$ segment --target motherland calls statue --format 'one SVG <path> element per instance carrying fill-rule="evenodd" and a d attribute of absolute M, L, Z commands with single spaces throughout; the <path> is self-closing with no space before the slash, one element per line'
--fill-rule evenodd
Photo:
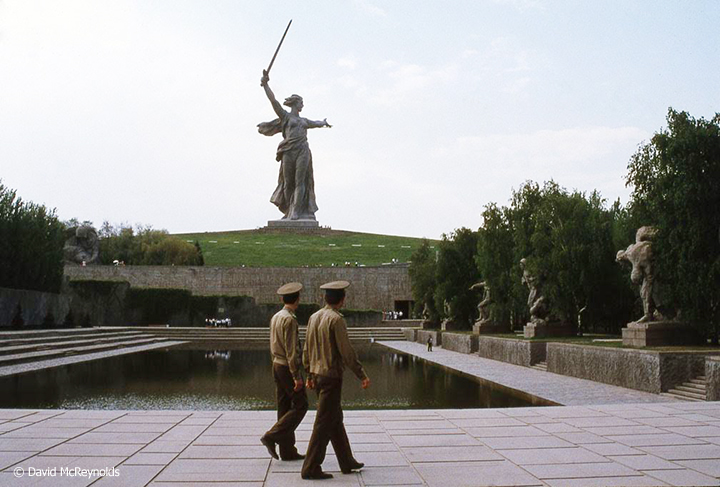
<path fill-rule="evenodd" d="M 660 301 L 658 298 L 657 287 L 655 282 L 654 259 L 651 241 L 656 231 L 650 226 L 643 226 L 636 231 L 636 243 L 630 245 L 627 249 L 618 251 L 615 260 L 619 262 L 626 261 L 632 265 L 631 278 L 632 283 L 640 286 L 640 295 L 642 300 L 644 316 L 636 322 L 641 323 L 652 321 L 661 321 L 665 318 L 657 310 Z"/>
<path fill-rule="evenodd" d="M 65 262 L 83 265 L 98 263 L 99 258 L 100 242 L 96 231 L 92 226 L 86 225 L 71 227 L 66 230 L 66 241 L 64 245 L 63 251 Z"/>
<path fill-rule="evenodd" d="M 283 104 L 291 108 L 290 112 L 286 111 L 276 99 L 268 84 L 269 80 L 268 72 L 264 69 L 261 84 L 278 118 L 270 122 L 265 122 L 258 125 L 260 133 L 268 137 L 281 132 L 284 138 L 277 148 L 276 160 L 281 162 L 277 186 L 270 201 L 276 205 L 283 214 L 283 220 L 315 220 L 315 213 L 318 209 L 315 198 L 312 156 L 307 139 L 307 130 L 312 128 L 331 127 L 327 120 L 315 121 L 304 118 L 299 115 L 304 106 L 302 97 L 295 94 L 285 99 Z"/>
<path fill-rule="evenodd" d="M 326 121 L 314 121 L 299 116 L 304 106 L 302 97 L 294 94 L 284 100 L 284 105 L 290 108 L 289 112 L 282 108 L 269 86 L 269 74 L 293 20 L 290 20 L 268 67 L 263 73 L 261 84 L 278 118 L 270 122 L 259 123 L 258 129 L 261 134 L 269 136 L 282 132 L 283 138 L 277 149 L 276 160 L 281 162 L 278 179 L 278 184 L 270 200 L 283 213 L 282 224 L 276 226 L 285 226 L 294 221 L 304 226 L 316 226 L 315 213 L 318 209 L 315 198 L 312 156 L 307 140 L 307 129 L 332 126 Z"/>

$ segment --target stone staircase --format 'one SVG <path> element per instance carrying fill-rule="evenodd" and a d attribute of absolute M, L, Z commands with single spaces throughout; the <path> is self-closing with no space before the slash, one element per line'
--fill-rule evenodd
<path fill-rule="evenodd" d="M 0 377 L 28 371 L 102 358 L 107 356 L 138 352 L 150 349 L 169 347 L 189 342 L 208 343 L 218 342 L 264 346 L 269 343 L 269 327 L 247 328 L 115 327 L 99 327 L 95 328 L 15 331 L 0 332 Z M 378 327 L 352 328 L 347 331 L 352 341 L 405 340 L 402 327 Z M 306 329 L 300 328 L 300 338 L 304 341 Z"/>
<path fill-rule="evenodd" d="M 542 371 L 547 371 L 547 362 L 545 361 L 541 361 L 531 366 L 531 368 Z"/>
<path fill-rule="evenodd" d="M 87 356 L 87 358 L 96 358 L 103 352 L 116 352 L 120 350 L 129 353 L 146 349 L 150 346 L 158 347 L 177 345 L 177 341 L 170 341 L 165 338 L 126 329 L 87 328 L 85 329 L 50 330 L 14 331 L 0 332 L 0 375 L 10 374 L 20 370 L 16 367 L 33 363 L 33 369 L 42 368 L 42 364 L 57 364 L 57 359 Z"/>
<path fill-rule="evenodd" d="M 269 327 L 233 328 L 159 327 L 132 327 L 125 330 L 145 333 L 153 336 L 188 341 L 214 342 L 219 341 L 236 341 L 246 343 L 269 343 Z M 394 340 L 405 340 L 402 327 L 350 327 L 347 331 L 351 341 Z M 305 340 L 306 328 L 300 327 L 300 339 Z"/>
<path fill-rule="evenodd" d="M 662 395 L 688 401 L 705 401 L 707 397 L 706 384 L 707 383 L 705 375 L 701 375 L 681 385 L 660 394 Z"/>

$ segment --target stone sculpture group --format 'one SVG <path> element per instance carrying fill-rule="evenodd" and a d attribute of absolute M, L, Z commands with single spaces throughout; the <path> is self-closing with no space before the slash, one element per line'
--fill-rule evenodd
<path fill-rule="evenodd" d="M 99 260 L 100 250 L 100 242 L 96 231 L 92 226 L 84 225 L 71 227 L 66 230 L 66 239 L 63 250 L 64 258 L 66 263 L 82 265 L 96 264 Z"/>

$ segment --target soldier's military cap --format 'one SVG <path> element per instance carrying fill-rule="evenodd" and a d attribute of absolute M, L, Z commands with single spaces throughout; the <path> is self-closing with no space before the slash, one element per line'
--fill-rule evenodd
<path fill-rule="evenodd" d="M 302 283 L 293 282 L 282 285 L 277 291 L 277 295 L 288 295 L 296 293 L 300 291 L 303 287 Z"/>
<path fill-rule="evenodd" d="M 341 290 L 346 288 L 350 286 L 350 282 L 341 280 L 339 281 L 335 281 L 327 283 L 324 284 L 320 286 L 320 289 L 325 290 Z"/>

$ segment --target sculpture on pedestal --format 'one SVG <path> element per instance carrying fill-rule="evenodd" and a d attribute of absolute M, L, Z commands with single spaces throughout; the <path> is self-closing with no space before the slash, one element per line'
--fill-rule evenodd
<path fill-rule="evenodd" d="M 284 100 L 283 104 L 291 108 L 289 112 L 282 108 L 269 86 L 269 72 L 290 26 L 289 24 L 267 70 L 263 70 L 261 84 L 278 118 L 270 122 L 263 122 L 258 125 L 258 130 L 262 135 L 271 136 L 282 132 L 283 139 L 278 146 L 275 159 L 281 162 L 279 171 L 278 184 L 270 200 L 283 214 L 282 220 L 315 220 L 315 213 L 318 209 L 315 198 L 312 156 L 307 139 L 307 130 L 312 128 L 331 127 L 327 120 L 315 121 L 299 116 L 304 106 L 302 97 L 294 94 Z"/>
<path fill-rule="evenodd" d="M 540 278 L 532 274 L 527 268 L 527 262 L 524 257 L 519 263 L 523 272 L 521 282 L 528 287 L 529 293 L 527 303 L 531 318 L 529 323 L 537 325 L 546 325 L 549 311 L 546 298 L 541 295 L 540 287 L 541 283 Z"/>
<path fill-rule="evenodd" d="M 653 227 L 643 226 L 636 231 L 636 241 L 625 249 L 617 252 L 616 261 L 621 262 L 628 262 L 632 265 L 631 278 L 632 283 L 640 286 L 640 295 L 643 307 L 643 315 L 639 320 L 628 323 L 626 327 L 622 329 L 623 345 L 638 347 L 695 344 L 703 343 L 705 339 L 704 335 L 680 320 L 680 313 L 663 303 L 660 297 L 660 291 L 656 277 L 656 266 L 653 248 L 653 241 L 656 231 Z"/>
<path fill-rule="evenodd" d="M 477 325 L 480 325 L 492 322 L 491 312 L 489 307 L 493 301 L 491 295 L 490 287 L 485 280 L 471 286 L 470 290 L 479 291 L 483 292 L 481 301 L 477 304 L 478 316 Z"/>
<path fill-rule="evenodd" d="M 665 319 L 657 310 L 660 301 L 658 297 L 657 286 L 655 280 L 655 268 L 652 244 L 652 239 L 656 231 L 650 226 L 643 226 L 637 230 L 635 243 L 630 245 L 627 249 L 618 251 L 615 260 L 619 262 L 626 261 L 632 265 L 631 278 L 632 283 L 640 286 L 640 294 L 643 306 L 643 315 L 636 323 L 641 323 L 651 321 L 661 321 Z"/>
<path fill-rule="evenodd" d="M 454 308 L 450 302 L 446 298 L 443 303 L 443 312 L 444 318 L 441 324 L 441 330 L 456 330 L 459 326 L 458 322 Z"/>
<path fill-rule="evenodd" d="M 64 259 L 66 263 L 85 265 L 97 263 L 99 259 L 100 247 L 99 239 L 96 230 L 91 226 L 84 225 L 69 228 L 65 231 L 66 235 L 66 240 L 63 249 Z"/>

